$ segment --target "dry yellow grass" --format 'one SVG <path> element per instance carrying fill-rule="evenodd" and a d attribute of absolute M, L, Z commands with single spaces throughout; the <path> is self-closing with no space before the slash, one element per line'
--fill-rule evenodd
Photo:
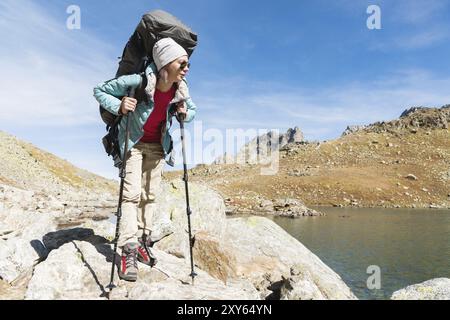
<path fill-rule="evenodd" d="M 0 171 L 0 183 L 26 189 L 47 189 L 47 186 L 56 191 L 63 185 L 77 189 L 83 192 L 111 192 L 115 193 L 117 189 L 117 183 L 94 174 L 82 169 L 78 168 L 69 162 L 36 147 L 31 144 L 6 133 L 0 131 L 0 146 L 4 151 L 0 156 L 3 165 Z"/>

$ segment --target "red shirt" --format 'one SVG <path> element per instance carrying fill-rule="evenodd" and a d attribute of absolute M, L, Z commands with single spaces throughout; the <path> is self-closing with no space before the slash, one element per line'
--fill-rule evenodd
<path fill-rule="evenodd" d="M 166 118 L 166 113 L 167 107 L 170 102 L 175 96 L 176 88 L 172 87 L 168 92 L 162 92 L 155 88 L 154 101 L 154 108 L 149 117 L 143 128 L 144 130 L 144 136 L 139 141 L 149 143 L 161 142 L 161 126 L 165 124 Z"/>

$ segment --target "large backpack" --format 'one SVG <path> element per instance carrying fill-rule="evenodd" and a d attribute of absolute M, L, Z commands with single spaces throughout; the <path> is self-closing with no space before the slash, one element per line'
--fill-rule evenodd
<path fill-rule="evenodd" d="M 116 78 L 123 75 L 136 74 L 140 74 L 145 71 L 146 67 L 153 61 L 152 52 L 154 44 L 162 38 L 170 37 L 183 47 L 190 57 L 192 54 L 197 44 L 197 35 L 193 31 L 174 16 L 162 10 L 156 10 L 144 14 L 135 31 L 127 43 L 123 51 L 122 57 L 119 63 L 119 67 L 116 74 Z M 122 116 L 114 115 L 100 105 L 99 109 L 102 120 L 105 122 L 108 133 L 102 140 L 103 144 L 108 155 L 113 157 L 114 165 L 119 168 L 121 167 L 121 160 L 118 139 L 118 127 Z M 144 86 L 136 89 L 135 97 L 139 102 L 145 99 Z"/>

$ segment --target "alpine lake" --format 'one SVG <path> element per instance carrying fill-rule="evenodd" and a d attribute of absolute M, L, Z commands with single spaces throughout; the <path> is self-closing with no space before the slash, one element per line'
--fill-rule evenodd
<path fill-rule="evenodd" d="M 310 208 L 325 213 L 326 216 L 291 218 L 273 216 L 268 217 L 303 244 L 340 276 L 358 298 L 366 300 L 381 299 L 389 299 L 394 291 L 431 279 L 443 277 L 450 278 L 450 209 L 414 209 L 317 207 L 311 206 Z"/>

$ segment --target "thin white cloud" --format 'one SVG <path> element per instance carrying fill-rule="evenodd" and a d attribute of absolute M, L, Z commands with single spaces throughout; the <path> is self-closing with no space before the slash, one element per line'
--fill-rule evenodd
<path fill-rule="evenodd" d="M 422 32 L 416 34 L 412 34 L 411 36 L 398 39 L 397 44 L 398 48 L 410 49 L 414 49 L 428 47 L 441 42 L 450 38 L 450 33 L 448 27 L 440 27 L 433 30 L 426 30 Z"/>
<path fill-rule="evenodd" d="M 373 5 L 377 5 L 380 7 L 382 15 L 382 20 L 386 20 L 392 23 L 397 23 L 413 25 L 420 23 L 432 22 L 439 18 L 444 19 L 446 18 L 446 10 L 449 5 L 449 0 L 379 0 L 375 1 L 371 0 L 336 0 L 334 1 L 322 0 L 323 5 L 325 5 L 335 12 L 343 13 L 350 17 L 360 16 L 361 14 L 365 14 L 368 6 Z"/>
<path fill-rule="evenodd" d="M 398 0 L 391 3 L 393 5 L 392 10 L 392 18 L 399 22 L 415 25 L 419 23 L 426 23 L 435 21 L 437 17 L 442 17 L 442 14 L 445 10 L 448 5 L 449 4 L 447 0 Z"/>
<path fill-rule="evenodd" d="M 65 22 L 68 15 L 63 9 L 58 16 L 53 16 L 37 2 L 24 0 L 1 0 L 0 5 L 0 69 L 2 73 L 0 84 L 1 105 L 0 128 L 59 156 L 82 168 L 113 178 L 117 176 L 111 161 L 104 152 L 101 143 L 103 132 L 97 104 L 93 96 L 93 86 L 115 73 L 116 66 L 117 49 L 93 35 L 83 28 L 83 19 L 80 30 L 67 30 Z"/>
<path fill-rule="evenodd" d="M 450 3 L 446 0 L 400 0 L 396 1 L 382 1 L 381 5 L 383 31 L 384 37 L 376 37 L 376 40 L 369 45 L 369 49 L 387 52 L 393 49 L 408 50 L 413 50 L 427 48 L 444 43 L 450 39 L 450 31 L 447 14 Z"/>
<path fill-rule="evenodd" d="M 364 83 L 356 82 L 333 86 L 319 90 L 309 90 L 299 87 L 286 87 L 282 89 L 275 85 L 273 90 L 267 89 L 262 93 L 258 90 L 242 92 L 231 89 L 224 93 L 220 88 L 224 88 L 221 82 L 208 82 L 209 91 L 202 92 L 196 98 L 200 107 L 204 101 L 208 103 L 208 111 L 203 114 L 199 113 L 199 118 L 209 125 L 214 124 L 220 129 L 240 126 L 244 128 L 277 128 L 282 128 L 298 126 L 307 133 L 306 139 L 318 140 L 331 137 L 322 135 L 325 132 L 330 133 L 338 130 L 343 131 L 347 125 L 360 124 L 367 124 L 383 120 L 390 120 L 398 117 L 404 109 L 414 106 L 434 106 L 439 107 L 450 102 L 450 78 L 438 78 L 428 71 L 417 69 L 399 71 L 375 78 Z M 267 85 L 261 85 L 265 88 L 270 87 L 270 81 Z M 240 88 L 238 83 L 234 88 Z M 204 92 L 211 93 L 204 96 Z M 223 81 L 228 84 L 228 79 Z"/>
<path fill-rule="evenodd" d="M 12 121 L 18 125 L 29 125 L 62 126 L 95 123 L 98 119 L 95 100 L 92 95 L 93 86 L 105 78 L 105 74 L 111 74 L 115 64 L 110 54 L 114 51 L 110 45 L 100 41 L 82 28 L 78 30 L 70 30 L 65 27 L 65 20 L 66 12 L 61 12 L 62 18 L 57 19 L 47 13 L 40 7 L 31 1 L 18 0 L 3 0 L 0 4 L 0 36 L 3 44 L 0 49 L 0 69 L 2 73 L 0 80 L 0 93 L 2 97 L 10 97 L 2 107 L 2 115 L 0 119 L 0 123 L 8 123 Z"/>
<path fill-rule="evenodd" d="M 434 27 L 427 26 L 422 29 L 408 31 L 402 35 L 398 35 L 382 40 L 378 40 L 369 44 L 369 50 L 381 51 L 386 53 L 395 50 L 413 50 L 427 48 L 444 43 L 450 39 L 450 27 L 441 25 Z"/>

